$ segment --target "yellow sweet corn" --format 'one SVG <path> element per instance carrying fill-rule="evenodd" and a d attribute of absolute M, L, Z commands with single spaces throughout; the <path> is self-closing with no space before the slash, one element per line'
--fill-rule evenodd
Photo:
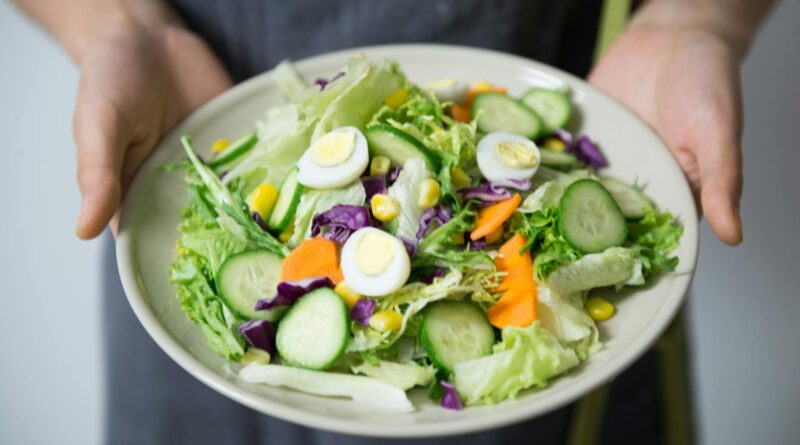
<path fill-rule="evenodd" d="M 439 183 L 434 179 L 424 179 L 420 184 L 420 189 L 418 199 L 418 205 L 423 208 L 430 208 L 436 205 L 440 198 L 441 191 Z"/>
<path fill-rule="evenodd" d="M 345 281 L 341 281 L 340 283 L 336 285 L 334 290 L 345 302 L 350 310 L 362 297 L 362 295 L 353 290 Z"/>
<path fill-rule="evenodd" d="M 503 226 L 501 225 L 487 235 L 486 236 L 486 241 L 488 244 L 492 244 L 498 241 L 502 236 L 504 232 L 503 230 Z"/>
<path fill-rule="evenodd" d="M 396 311 L 388 310 L 382 310 L 373 314 L 369 321 L 369 326 L 374 329 L 381 332 L 396 331 L 400 329 L 402 322 L 402 315 Z"/>
<path fill-rule="evenodd" d="M 255 363 L 260 364 L 267 364 L 270 362 L 271 358 L 270 354 L 266 351 L 258 348 L 253 347 L 249 347 L 246 351 L 242 356 L 240 360 L 241 364 L 247 365 Z"/>
<path fill-rule="evenodd" d="M 379 220 L 383 222 L 387 222 L 392 220 L 398 216 L 400 209 L 400 204 L 396 198 L 383 194 L 376 194 L 372 197 L 371 206 L 373 215 Z"/>
<path fill-rule="evenodd" d="M 598 321 L 604 321 L 612 317 L 615 312 L 615 307 L 611 303 L 604 299 L 599 297 L 591 297 L 586 303 L 586 309 L 593 320 Z"/>
<path fill-rule="evenodd" d="M 218 153 L 222 151 L 229 146 L 231 142 L 229 140 L 225 139 L 220 139 L 213 142 L 212 147 L 212 152 L 214 153 Z"/>
<path fill-rule="evenodd" d="M 452 184 L 456 189 L 460 189 L 468 187 L 471 185 L 471 179 L 469 175 L 460 167 L 452 167 L 450 171 Z"/>
<path fill-rule="evenodd" d="M 254 212 L 258 212 L 262 219 L 266 219 L 277 201 L 278 193 L 277 189 L 272 184 L 261 184 L 253 192 L 250 202 L 250 210 Z"/>
<path fill-rule="evenodd" d="M 288 241 L 292 236 L 294 233 L 294 217 L 292 217 L 292 218 L 285 230 L 281 233 L 279 235 L 279 240 L 284 243 L 288 242 Z"/>
<path fill-rule="evenodd" d="M 381 156 L 375 156 L 370 163 L 370 175 L 375 176 L 383 174 L 387 174 L 390 170 L 391 162 L 387 157 Z"/>
<path fill-rule="evenodd" d="M 557 138 L 548 138 L 543 145 L 544 147 L 558 152 L 563 152 L 566 148 L 566 147 L 563 141 Z"/>
<path fill-rule="evenodd" d="M 452 235 L 452 240 L 455 245 L 463 245 L 465 242 L 465 237 L 463 232 L 459 232 Z"/>
<path fill-rule="evenodd" d="M 384 101 L 385 105 L 391 108 L 397 108 L 404 104 L 408 99 L 408 92 L 404 89 L 399 89 L 391 95 L 387 97 Z"/>

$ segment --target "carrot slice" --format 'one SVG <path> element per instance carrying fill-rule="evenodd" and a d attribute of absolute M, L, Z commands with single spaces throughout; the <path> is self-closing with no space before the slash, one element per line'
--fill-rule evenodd
<path fill-rule="evenodd" d="M 450 106 L 449 112 L 452 118 L 457 121 L 465 123 L 469 123 L 471 119 L 471 111 L 469 107 L 465 105 L 458 104 L 454 104 Z"/>
<path fill-rule="evenodd" d="M 533 322 L 536 317 L 536 304 L 537 290 L 533 275 L 533 262 L 529 251 L 521 252 L 527 241 L 520 234 L 516 234 L 499 248 L 499 254 L 495 260 L 498 270 L 507 273 L 493 292 L 501 292 L 506 291 L 504 295 L 487 310 L 487 316 L 491 324 L 501 329 L 509 325 L 524 327 Z"/>
<path fill-rule="evenodd" d="M 483 208 L 479 210 L 477 219 L 476 226 L 471 233 L 470 238 L 474 241 L 484 237 L 492 232 L 502 225 L 513 213 L 521 203 L 521 196 L 515 193 L 511 198 Z"/>
<path fill-rule="evenodd" d="M 280 277 L 280 281 L 295 281 L 307 278 L 327 276 L 336 284 L 342 281 L 343 277 L 339 261 L 338 245 L 334 242 L 321 237 L 316 237 L 307 240 L 298 245 L 283 261 Z"/>
<path fill-rule="evenodd" d="M 509 325 L 513 326 L 524 327 L 529 325 L 536 319 L 536 293 L 535 288 L 529 289 L 511 290 L 507 292 L 494 304 L 487 311 L 487 317 L 492 325 L 500 329 L 502 329 Z"/>

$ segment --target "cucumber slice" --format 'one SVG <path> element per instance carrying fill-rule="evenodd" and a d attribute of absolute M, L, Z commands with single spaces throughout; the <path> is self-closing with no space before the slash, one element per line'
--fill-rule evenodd
<path fill-rule="evenodd" d="M 577 168 L 578 164 L 578 159 L 572 153 L 566 152 L 560 152 L 553 150 L 543 148 L 540 150 L 541 164 L 547 167 L 566 172 Z"/>
<path fill-rule="evenodd" d="M 257 133 L 252 133 L 241 138 L 235 141 L 215 156 L 208 162 L 208 166 L 215 169 L 231 163 L 240 158 L 254 147 L 258 141 Z"/>
<path fill-rule="evenodd" d="M 435 155 L 413 136 L 406 132 L 386 124 L 376 124 L 366 128 L 365 135 L 368 143 L 371 156 L 384 156 L 390 159 L 393 164 L 401 166 L 409 159 L 414 158 L 420 158 L 424 160 L 429 170 L 435 173 L 439 171 L 439 162 Z"/>
<path fill-rule="evenodd" d="M 487 92 L 479 94 L 475 97 L 472 106 L 472 116 L 477 116 L 477 127 L 482 133 L 501 132 L 508 132 L 532 139 L 536 139 L 542 131 L 542 122 L 540 118 L 535 112 L 519 101 L 504 94 Z"/>
<path fill-rule="evenodd" d="M 472 303 L 460 301 L 441 301 L 431 305 L 425 310 L 420 328 L 420 334 L 421 342 L 427 353 L 428 357 L 435 366 L 448 375 L 452 373 L 456 364 L 491 354 L 495 338 L 494 331 L 485 314 L 481 309 Z"/>
<path fill-rule="evenodd" d="M 255 311 L 254 308 L 258 299 L 271 298 L 275 295 L 281 268 L 281 258 L 271 252 L 264 250 L 258 250 L 237 254 L 227 258 L 219 269 L 217 286 L 221 297 L 228 307 L 240 317 L 246 319 L 265 319 L 271 321 L 277 320 L 283 311 L 278 309 L 267 311 Z"/>
<path fill-rule="evenodd" d="M 643 193 L 636 187 L 616 178 L 608 177 L 600 178 L 601 183 L 611 194 L 619 205 L 624 216 L 630 220 L 638 220 L 645 216 L 646 212 L 654 208 L 653 202 Z"/>
<path fill-rule="evenodd" d="M 559 225 L 562 234 L 568 243 L 585 253 L 601 252 L 610 247 L 622 245 L 627 237 L 627 226 L 625 218 L 619 206 L 610 193 L 597 181 L 590 179 L 581 179 L 568 186 L 561 197 L 558 210 L 559 216 Z"/>
<path fill-rule="evenodd" d="M 537 113 L 542 120 L 544 133 L 551 134 L 553 130 L 566 127 L 571 116 L 572 108 L 569 98 L 563 92 L 541 88 L 535 88 L 528 91 L 521 99 L 522 103 Z"/>
<path fill-rule="evenodd" d="M 295 214 L 303 192 L 303 186 L 297 181 L 296 177 L 299 170 L 295 167 L 286 177 L 280 187 L 277 201 L 267 221 L 267 226 L 273 233 L 280 234 L 287 228 Z"/>
<path fill-rule="evenodd" d="M 302 296 L 291 308 L 278 325 L 276 340 L 277 350 L 283 360 L 292 365 L 315 370 L 323 370 L 334 364 L 344 352 L 350 335 L 350 321 L 348 308 L 341 297 L 330 288 L 321 288 Z"/>

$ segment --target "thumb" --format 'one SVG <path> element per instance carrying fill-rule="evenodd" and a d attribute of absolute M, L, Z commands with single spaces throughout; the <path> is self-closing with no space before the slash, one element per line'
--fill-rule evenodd
<path fill-rule="evenodd" d="M 741 219 L 739 210 L 742 190 L 742 156 L 737 136 L 731 134 L 727 134 L 720 137 L 713 137 L 713 131 L 709 137 L 700 144 L 697 149 L 701 184 L 701 201 L 704 214 L 713 230 L 722 241 L 729 245 L 736 245 L 742 242 L 743 236 Z"/>
<path fill-rule="evenodd" d="M 76 227 L 76 235 L 82 239 L 94 238 L 102 232 L 116 210 L 120 200 L 121 190 L 120 177 L 124 148 L 127 143 L 122 118 L 114 106 L 103 98 L 93 97 L 92 93 L 81 90 L 78 95 L 78 100 L 73 121 L 73 130 L 77 153 L 77 178 L 82 200 Z"/>

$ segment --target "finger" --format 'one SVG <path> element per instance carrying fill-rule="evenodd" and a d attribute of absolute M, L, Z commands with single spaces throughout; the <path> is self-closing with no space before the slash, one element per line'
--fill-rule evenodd
<path fill-rule="evenodd" d="M 79 93 L 73 124 L 73 129 L 77 152 L 78 182 L 82 200 L 76 227 L 76 235 L 82 239 L 94 238 L 102 232 L 117 208 L 121 195 L 120 174 L 125 142 L 123 123 L 116 109 L 108 102 L 93 96 L 91 91 L 86 91 L 82 89 Z"/>
<path fill-rule="evenodd" d="M 704 214 L 713 230 L 722 241 L 729 245 L 735 245 L 740 244 L 743 238 L 741 218 L 739 213 L 742 185 L 742 157 L 737 136 L 732 125 L 727 125 L 717 132 L 711 130 L 708 136 L 697 149 L 701 186 L 701 201 Z"/>

